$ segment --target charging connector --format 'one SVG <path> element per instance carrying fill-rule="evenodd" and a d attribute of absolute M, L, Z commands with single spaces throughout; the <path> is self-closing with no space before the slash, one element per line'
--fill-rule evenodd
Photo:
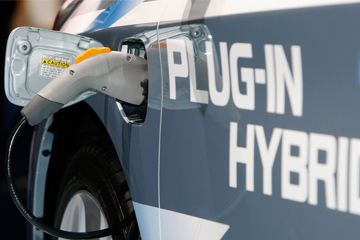
<path fill-rule="evenodd" d="M 37 124 L 59 110 L 63 106 L 76 99 L 81 94 L 87 91 L 92 90 L 108 95 L 122 101 L 135 105 L 139 105 L 143 102 L 145 98 L 143 94 L 144 90 L 142 83 L 147 80 L 147 60 L 130 54 L 112 51 L 114 52 L 105 53 L 93 56 L 69 67 L 69 68 L 53 80 L 37 93 L 29 103 L 23 108 L 21 112 L 28 122 L 32 126 Z"/>

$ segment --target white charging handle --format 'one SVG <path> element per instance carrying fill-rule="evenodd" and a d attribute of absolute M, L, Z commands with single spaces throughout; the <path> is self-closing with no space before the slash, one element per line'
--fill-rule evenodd
<path fill-rule="evenodd" d="M 129 54 L 113 51 L 114 52 L 100 54 L 87 59 L 79 63 L 72 65 L 60 75 L 50 82 L 36 94 L 28 104 L 22 109 L 21 113 L 27 120 L 30 125 L 36 125 L 60 109 L 64 105 L 75 99 L 83 93 L 89 90 L 100 92 L 125 102 L 136 105 L 140 105 L 144 100 L 145 96 L 143 94 L 144 90 L 142 86 L 142 82 L 146 81 L 148 77 L 147 72 L 147 62 L 145 59 Z"/>

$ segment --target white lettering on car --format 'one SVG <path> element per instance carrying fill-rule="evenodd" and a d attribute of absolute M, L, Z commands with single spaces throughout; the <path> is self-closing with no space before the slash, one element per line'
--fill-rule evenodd
<path fill-rule="evenodd" d="M 217 90 L 216 83 L 214 56 L 214 47 L 211 41 L 205 41 L 206 60 L 208 72 L 208 90 L 198 90 L 195 64 L 194 59 L 194 50 L 192 41 L 183 39 L 167 39 L 167 52 L 169 75 L 170 99 L 176 100 L 176 81 L 184 81 L 188 78 L 190 89 L 190 101 L 196 103 L 209 104 L 209 94 L 212 104 L 219 106 L 223 106 L 227 105 L 231 96 L 234 104 L 238 109 L 251 110 L 255 110 L 255 84 L 263 85 L 266 84 L 267 90 L 267 113 L 285 114 L 286 97 L 288 95 L 291 111 L 294 116 L 301 117 L 303 112 L 303 87 L 301 54 L 301 50 L 300 46 L 291 46 L 291 68 L 288 62 L 283 46 L 266 44 L 264 48 L 265 68 L 252 68 L 239 66 L 239 59 L 253 59 L 253 47 L 251 43 L 243 43 L 237 42 L 232 44 L 229 49 L 227 42 L 219 42 L 221 70 L 222 74 L 221 82 L 222 86 L 221 90 Z M 177 54 L 179 62 L 174 61 Z M 240 83 L 244 83 L 242 88 L 240 88 Z"/>
<path fill-rule="evenodd" d="M 360 139 L 320 133 L 281 128 L 268 129 L 263 126 L 246 123 L 240 126 L 238 122 L 230 121 L 229 128 L 228 185 L 232 190 L 243 186 L 247 192 L 255 192 L 262 185 L 262 194 L 270 196 L 274 195 L 273 186 L 280 190 L 280 197 L 287 200 L 315 205 L 319 205 L 320 198 L 324 203 L 326 208 L 360 215 Z M 242 66 L 242 60 L 248 61 L 254 59 L 252 43 L 237 42 L 230 44 L 223 42 L 219 42 L 219 62 L 218 67 L 221 71 L 221 79 L 216 76 L 220 70 L 216 70 L 215 55 L 216 46 L 210 41 L 205 42 L 205 51 L 208 76 L 208 89 L 199 89 L 197 83 L 193 43 L 189 40 L 179 39 L 168 39 L 167 44 L 167 52 L 169 72 L 170 99 L 176 100 L 176 81 L 189 81 L 190 92 L 189 97 L 190 102 L 202 104 L 211 104 L 221 107 L 229 105 L 231 101 L 238 110 L 256 111 L 256 86 L 265 86 L 266 97 L 257 99 L 266 99 L 266 112 L 270 114 L 282 115 L 286 114 L 298 118 L 303 116 L 303 76 L 301 46 L 293 45 L 286 50 L 284 46 L 277 44 L 264 44 L 263 49 L 264 68 Z M 261 174 L 262 184 L 258 186 L 259 182 L 255 181 L 256 173 L 255 166 L 261 166 Z M 280 181 L 274 182 L 274 165 L 280 166 Z M 241 144 L 237 136 L 245 136 L 245 141 Z M 245 176 L 238 174 L 239 169 L 244 170 Z M 269 137 L 265 134 L 270 132 Z"/>

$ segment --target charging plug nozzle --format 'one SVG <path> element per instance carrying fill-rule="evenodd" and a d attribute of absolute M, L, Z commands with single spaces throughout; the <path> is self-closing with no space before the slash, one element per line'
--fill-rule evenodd
<path fill-rule="evenodd" d="M 133 55 L 115 51 L 109 52 L 105 51 L 105 53 L 101 53 L 82 60 L 77 63 L 72 65 L 38 92 L 26 106 L 21 111 L 22 115 L 26 118 L 29 124 L 33 126 L 39 123 L 51 115 L 56 112 L 66 104 L 75 99 L 81 94 L 89 90 L 94 90 L 128 103 L 136 105 L 140 105 L 144 100 L 144 90 L 142 82 L 148 78 L 147 73 L 147 60 Z"/>

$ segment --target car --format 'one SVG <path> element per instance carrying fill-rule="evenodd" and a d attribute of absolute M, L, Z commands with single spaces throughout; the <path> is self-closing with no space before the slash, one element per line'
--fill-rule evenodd
<path fill-rule="evenodd" d="M 91 38 L 116 51 L 128 53 L 147 60 L 148 68 L 148 79 L 144 86 L 146 99 L 138 106 L 98 93 L 85 100 L 62 109 L 35 128 L 30 159 L 30 178 L 29 205 L 35 215 L 62 229 L 70 231 L 90 231 L 110 226 L 117 231 L 109 239 L 181 240 L 260 239 L 354 239 L 359 236 L 360 194 L 359 180 L 360 134 L 358 125 L 360 118 L 356 103 L 360 101 L 359 76 L 359 59 L 360 35 L 357 31 L 360 9 L 359 1 L 332 0 L 296 1 L 170 0 L 123 1 L 119 0 L 84 1 L 67 0 L 57 16 L 54 29 Z M 48 239 L 41 230 L 33 227 L 31 239 Z"/>

